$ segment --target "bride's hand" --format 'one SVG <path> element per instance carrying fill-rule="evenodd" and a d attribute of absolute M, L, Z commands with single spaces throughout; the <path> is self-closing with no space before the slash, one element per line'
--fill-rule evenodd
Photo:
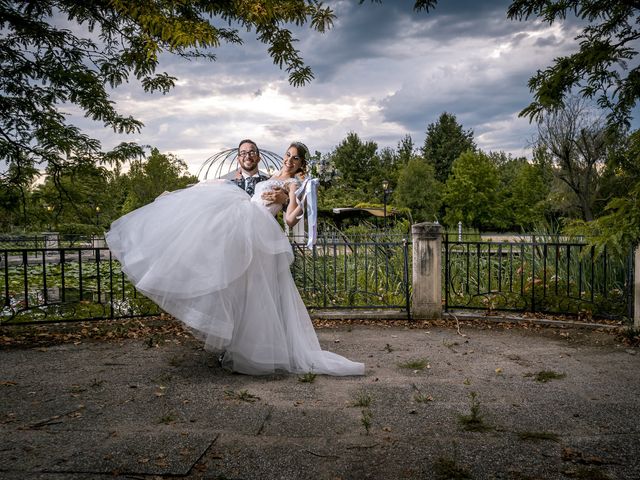
<path fill-rule="evenodd" d="M 285 189 L 278 187 L 276 187 L 271 190 L 263 192 L 261 196 L 262 199 L 269 204 L 275 203 L 280 204 L 285 204 L 288 199 L 288 195 Z"/>

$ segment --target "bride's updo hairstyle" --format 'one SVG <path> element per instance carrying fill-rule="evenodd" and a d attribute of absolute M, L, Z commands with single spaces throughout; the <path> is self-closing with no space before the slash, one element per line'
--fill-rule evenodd
<path fill-rule="evenodd" d="M 306 145 L 301 142 L 295 141 L 290 144 L 288 148 L 293 147 L 297 149 L 298 155 L 301 160 L 301 165 L 299 169 L 296 173 L 299 177 L 304 178 L 306 172 L 308 156 L 309 156 L 309 151 Z"/>

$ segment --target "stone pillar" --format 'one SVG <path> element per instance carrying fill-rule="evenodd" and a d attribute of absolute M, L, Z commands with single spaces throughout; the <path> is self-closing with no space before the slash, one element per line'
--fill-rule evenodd
<path fill-rule="evenodd" d="M 640 245 L 635 247 L 634 254 L 634 290 L 633 294 L 634 302 L 633 324 L 635 329 L 640 329 Z"/>
<path fill-rule="evenodd" d="M 426 222 L 412 225 L 413 257 L 412 263 L 413 271 L 412 286 L 413 290 L 412 305 L 412 317 L 419 319 L 431 319 L 442 318 L 442 287 L 441 264 L 441 225 L 437 223 L 430 223 Z"/>

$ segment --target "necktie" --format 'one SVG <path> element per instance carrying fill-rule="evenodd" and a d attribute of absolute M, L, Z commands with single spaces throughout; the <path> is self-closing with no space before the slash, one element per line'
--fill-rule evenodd
<path fill-rule="evenodd" d="M 255 177 L 249 177 L 245 179 L 245 189 L 246 193 L 250 196 L 253 196 L 255 190 L 255 186 L 257 178 Z"/>

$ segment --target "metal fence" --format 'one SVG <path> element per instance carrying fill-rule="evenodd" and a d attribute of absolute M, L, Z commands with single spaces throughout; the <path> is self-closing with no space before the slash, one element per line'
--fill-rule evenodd
<path fill-rule="evenodd" d="M 44 248 L 0 249 L 0 263 L 2 267 L 4 281 L 0 300 L 2 305 L 0 324 L 35 323 L 107 319 L 155 315 L 161 312 L 155 304 L 137 292 L 120 271 L 120 267 L 106 247 L 68 247 L 50 249 Z"/>
<path fill-rule="evenodd" d="M 36 249 L 29 252 L 35 256 L 38 248 L 45 248 L 49 249 L 63 247 L 97 247 L 104 246 L 104 236 L 98 235 L 63 234 L 55 232 L 44 233 L 40 233 L 28 235 L 0 235 L 0 250 L 5 249 Z"/>
<path fill-rule="evenodd" d="M 444 271 L 443 276 L 445 309 L 464 309 L 505 310 L 582 315 L 621 319 L 625 317 L 632 318 L 633 257 L 631 253 L 622 257 L 612 254 L 606 250 L 597 256 L 594 249 L 581 242 L 535 242 L 531 241 L 513 242 L 451 241 L 446 234 L 443 240 Z"/>
<path fill-rule="evenodd" d="M 125 318 L 158 315 L 161 311 L 155 304 L 142 295 L 127 281 L 117 262 L 106 247 L 79 247 L 57 248 L 6 248 L 0 250 L 0 267 L 3 273 L 3 283 L 1 295 L 0 325 Z M 374 239 L 358 242 L 323 236 L 312 251 L 298 244 L 292 244 L 295 259 L 291 269 L 302 297 L 309 308 L 367 308 L 404 309 L 409 317 L 408 248 L 410 242 Z"/>
<path fill-rule="evenodd" d="M 295 259 L 291 269 L 300 293 L 308 308 L 325 309 L 339 308 L 362 309 L 382 308 L 403 310 L 410 319 L 410 299 L 411 291 L 409 270 L 410 244 L 407 238 L 380 234 L 346 238 L 327 236 L 320 237 L 314 249 L 308 250 L 303 245 L 293 244 Z"/>
<path fill-rule="evenodd" d="M 633 255 L 619 257 L 606 251 L 597 256 L 592 248 L 581 242 L 528 241 L 514 242 L 452 241 L 445 233 L 442 245 L 443 305 L 445 310 L 462 309 L 478 309 L 488 311 L 521 311 L 599 316 L 619 319 L 633 317 Z M 67 246 L 55 248 L 0 248 L 0 269 L 3 279 L 0 295 L 0 325 L 135 317 L 157 315 L 161 311 L 155 304 L 137 292 L 121 272 L 120 266 L 105 246 Z M 291 270 L 303 300 L 309 309 L 393 309 L 411 317 L 411 242 L 405 237 L 377 233 L 348 237 L 338 234 L 322 235 L 313 250 L 293 242 L 294 260 Z"/>

